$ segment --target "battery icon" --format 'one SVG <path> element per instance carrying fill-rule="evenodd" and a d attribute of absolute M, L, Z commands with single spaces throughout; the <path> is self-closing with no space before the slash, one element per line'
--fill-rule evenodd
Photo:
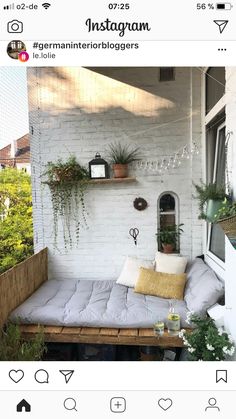
<path fill-rule="evenodd" d="M 231 10 L 233 6 L 231 3 L 217 3 L 216 6 L 217 10 Z"/>

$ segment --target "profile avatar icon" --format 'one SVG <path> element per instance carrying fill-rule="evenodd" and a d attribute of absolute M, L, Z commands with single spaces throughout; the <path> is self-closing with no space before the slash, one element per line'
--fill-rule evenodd
<path fill-rule="evenodd" d="M 23 62 L 27 61 L 29 57 L 28 53 L 26 51 L 26 46 L 23 41 L 18 40 L 14 40 L 10 42 L 7 47 L 7 54 L 8 54 L 10 58 L 19 60 Z M 21 59 L 22 55 L 24 59 Z"/>
<path fill-rule="evenodd" d="M 205 409 L 205 411 L 207 411 L 211 409 L 215 409 L 218 410 L 219 413 L 220 409 L 216 404 L 217 404 L 217 400 L 214 398 L 210 398 L 208 401 L 208 405 Z"/>

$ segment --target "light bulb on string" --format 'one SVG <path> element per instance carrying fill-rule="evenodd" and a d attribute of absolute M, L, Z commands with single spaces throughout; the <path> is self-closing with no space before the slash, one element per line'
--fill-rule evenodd
<path fill-rule="evenodd" d="M 152 172 L 156 172 L 156 162 L 154 161 L 152 161 L 152 168 L 151 166 Z"/>
<path fill-rule="evenodd" d="M 199 150 L 197 145 L 196 142 L 193 142 L 192 149 L 191 148 L 191 153 L 194 154 L 198 155 L 199 154 Z"/>
<path fill-rule="evenodd" d="M 158 173 L 160 173 L 161 175 L 162 171 L 162 168 L 161 161 L 158 161 L 157 164 L 157 169 Z"/>
<path fill-rule="evenodd" d="M 184 146 L 181 157 L 184 158 L 189 159 L 189 155 L 188 146 L 186 146 L 188 145 Z"/>
<path fill-rule="evenodd" d="M 175 156 L 173 157 L 171 157 L 171 167 L 174 169 L 176 166 L 176 160 Z"/>
<path fill-rule="evenodd" d="M 167 163 L 166 159 L 162 159 L 161 167 L 163 171 L 164 169 L 165 171 L 167 164 Z"/>

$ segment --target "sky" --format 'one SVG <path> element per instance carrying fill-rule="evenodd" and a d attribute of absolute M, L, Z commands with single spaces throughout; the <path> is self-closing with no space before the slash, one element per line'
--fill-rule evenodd
<path fill-rule="evenodd" d="M 28 123 L 28 106 L 27 91 L 26 68 L 12 67 L 0 67 L 0 149 L 29 132 Z"/>

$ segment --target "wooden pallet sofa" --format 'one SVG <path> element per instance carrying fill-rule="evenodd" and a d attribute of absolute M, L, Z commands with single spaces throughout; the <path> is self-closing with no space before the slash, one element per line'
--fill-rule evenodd
<path fill-rule="evenodd" d="M 43 326 L 43 329 L 46 342 L 59 342 L 97 344 L 130 345 L 168 347 L 183 347 L 183 341 L 177 336 L 170 336 L 166 330 L 163 336 L 157 337 L 154 333 L 153 329 L 133 328 L 122 329 L 114 328 L 74 327 L 52 326 Z M 48 259 L 47 250 L 46 248 L 1 275 L 0 276 L 0 327 L 4 326 L 8 319 L 10 313 L 18 306 L 22 303 L 39 288 L 41 284 L 48 280 Z M 39 325 L 20 325 L 21 331 L 25 339 L 30 339 L 38 332 Z"/>

